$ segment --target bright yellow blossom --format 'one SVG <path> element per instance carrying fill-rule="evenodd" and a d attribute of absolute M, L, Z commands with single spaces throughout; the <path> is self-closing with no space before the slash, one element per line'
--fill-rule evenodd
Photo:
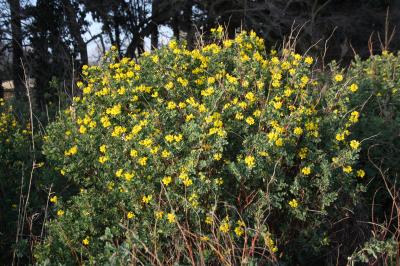
<path fill-rule="evenodd" d="M 55 203 L 57 203 L 57 196 L 54 196 L 50 198 L 50 202 Z"/>
<path fill-rule="evenodd" d="M 299 134 L 300 136 L 303 132 L 302 128 L 298 127 L 297 126 L 294 130 L 294 134 L 299 136 Z"/>
<path fill-rule="evenodd" d="M 351 140 L 350 143 L 350 147 L 355 150 L 358 149 L 359 145 L 360 147 L 360 142 L 356 140 Z"/>
<path fill-rule="evenodd" d="M 253 168 L 255 165 L 255 158 L 253 156 L 249 155 L 245 157 L 245 162 L 248 168 Z"/>
<path fill-rule="evenodd" d="M 349 86 L 349 90 L 352 92 L 356 92 L 358 89 L 358 85 L 354 83 Z"/>
<path fill-rule="evenodd" d="M 350 166 L 344 166 L 343 169 L 344 172 L 347 173 L 351 173 L 352 171 L 352 167 Z"/>
<path fill-rule="evenodd" d="M 361 178 L 363 178 L 365 175 L 365 171 L 361 169 L 357 171 L 357 176 Z"/>
<path fill-rule="evenodd" d="M 289 201 L 289 204 L 291 208 L 297 208 L 298 206 L 298 201 L 295 199 L 291 199 L 293 200 Z"/>
<path fill-rule="evenodd" d="M 148 165 L 147 164 L 147 162 L 148 158 L 146 157 L 140 157 L 138 161 L 139 165 L 144 166 Z"/>
<path fill-rule="evenodd" d="M 341 82 L 343 80 L 343 76 L 344 75 L 338 74 L 334 76 L 334 80 L 337 82 Z"/>
<path fill-rule="evenodd" d="M 169 223 L 175 223 L 176 221 L 176 217 L 174 213 L 168 213 L 167 215 L 167 219 Z"/>
<path fill-rule="evenodd" d="M 142 202 L 146 204 L 148 204 L 152 199 L 152 195 L 146 195 L 148 196 L 144 195 L 142 198 Z"/>
<path fill-rule="evenodd" d="M 172 181 L 172 177 L 170 176 L 166 176 L 162 179 L 162 183 L 166 186 L 168 186 Z"/>
<path fill-rule="evenodd" d="M 106 151 L 106 145 L 101 145 L 99 149 L 101 151 L 99 152 L 105 153 Z"/>
<path fill-rule="evenodd" d="M 220 225 L 219 230 L 224 233 L 228 233 L 230 229 L 230 225 L 227 219 L 224 219 L 222 223 Z"/>
<path fill-rule="evenodd" d="M 301 172 L 305 175 L 310 175 L 311 173 L 311 168 L 309 167 L 306 167 L 302 168 Z"/>
<path fill-rule="evenodd" d="M 309 65 L 311 65 L 313 62 L 313 58 L 311 56 L 307 56 L 304 60 L 305 63 Z"/>
<path fill-rule="evenodd" d="M 127 213 L 127 218 L 130 219 L 131 219 L 135 216 L 133 212 L 132 213 L 131 211 Z"/>
<path fill-rule="evenodd" d="M 90 242 L 89 243 L 89 239 L 87 236 L 86 238 L 82 240 L 82 244 L 86 246 L 88 246 Z"/>
<path fill-rule="evenodd" d="M 250 116 L 246 118 L 246 123 L 250 125 L 254 125 L 255 123 L 254 118 L 253 118 Z"/>

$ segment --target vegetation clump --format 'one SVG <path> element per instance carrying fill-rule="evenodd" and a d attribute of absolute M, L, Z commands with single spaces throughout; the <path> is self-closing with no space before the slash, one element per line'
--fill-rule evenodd
<path fill-rule="evenodd" d="M 55 123 L 48 127 L 44 152 L 47 157 L 71 183 L 80 188 L 80 192 L 66 201 L 54 199 L 52 203 L 56 217 L 49 223 L 47 240 L 37 248 L 35 256 L 39 263 L 88 263 L 93 264 L 139 262 L 161 265 L 179 263 L 205 264 L 274 263 L 281 261 L 292 263 L 316 261 L 339 243 L 334 242 L 340 233 L 334 231 L 334 226 L 350 215 L 364 190 L 365 171 L 358 161 L 362 141 L 352 134 L 361 117 L 359 107 L 350 108 L 350 102 L 360 85 L 331 63 L 328 73 L 316 72 L 315 59 L 285 49 L 280 52 L 265 50 L 263 41 L 253 32 L 242 32 L 234 39 L 225 39 L 222 28 L 213 29 L 214 42 L 190 51 L 175 41 L 156 51 L 144 54 L 137 62 L 128 58 L 117 59 L 117 54 L 112 48 L 99 66 L 83 67 L 83 81 L 77 84 L 83 92 Z"/>

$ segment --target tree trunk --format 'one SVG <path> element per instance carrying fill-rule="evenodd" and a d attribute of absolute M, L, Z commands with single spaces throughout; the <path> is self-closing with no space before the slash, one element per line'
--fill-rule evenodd
<path fill-rule="evenodd" d="M 184 24 L 186 35 L 187 47 L 190 51 L 191 50 L 194 48 L 194 31 L 192 23 L 192 14 L 193 0 L 187 0 L 184 6 Z"/>
<path fill-rule="evenodd" d="M 12 44 L 13 58 L 13 67 L 12 65 L 13 73 L 13 78 L 15 95 L 17 99 L 22 99 L 24 92 L 23 82 L 24 74 L 22 62 L 23 57 L 22 38 L 21 13 L 20 0 L 8 0 L 9 6 L 10 4 L 11 18 Z"/>
<path fill-rule="evenodd" d="M 151 40 L 151 49 L 153 50 L 158 48 L 159 36 L 158 25 L 155 19 L 158 15 L 159 11 L 158 9 L 159 1 L 157 0 L 153 0 L 152 3 L 152 19 L 151 23 L 154 25 L 152 25 Z"/>
<path fill-rule="evenodd" d="M 2 81 L 0 78 L 0 99 L 4 99 L 4 89 L 2 85 Z"/>
<path fill-rule="evenodd" d="M 178 42 L 180 38 L 179 33 L 180 33 L 179 26 L 179 18 L 178 20 L 179 14 L 177 14 L 173 17 L 172 22 L 172 24 L 173 34 L 177 41 L 178 39 Z"/>
<path fill-rule="evenodd" d="M 80 30 L 82 26 L 79 23 L 76 15 L 76 11 L 70 0 L 62 0 L 63 4 L 66 10 L 67 22 L 68 27 L 71 34 L 76 43 L 76 47 L 75 48 L 79 52 L 81 61 L 81 66 L 86 65 L 88 65 L 88 57 L 87 46 L 81 34 Z"/>

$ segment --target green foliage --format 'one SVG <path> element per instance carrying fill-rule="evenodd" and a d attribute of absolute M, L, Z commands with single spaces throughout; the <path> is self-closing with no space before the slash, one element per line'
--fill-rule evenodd
<path fill-rule="evenodd" d="M 80 192 L 67 201 L 53 199 L 56 216 L 48 225 L 49 235 L 43 244 L 37 248 L 36 257 L 39 263 L 71 263 L 107 264 L 133 261 L 153 264 L 196 263 L 213 263 L 232 264 L 251 261 L 264 264 L 277 262 L 304 263 L 334 247 L 329 238 L 331 225 L 347 216 L 357 202 L 363 186 L 358 177 L 363 173 L 357 162 L 360 146 L 351 133 L 360 113 L 348 108 L 351 92 L 348 88 L 349 82 L 333 63 L 329 74 L 322 77 L 313 71 L 313 59 L 285 50 L 279 54 L 275 51 L 265 52 L 263 41 L 252 33 L 243 32 L 234 40 L 223 39 L 222 27 L 213 31 L 215 43 L 190 51 L 174 42 L 152 54 L 146 53 L 136 62 L 127 58 L 117 61 L 115 51 L 108 52 L 101 65 L 83 68 L 83 81 L 78 84 L 83 93 L 58 121 L 49 126 L 44 153 L 70 182 L 80 188 Z"/>
<path fill-rule="evenodd" d="M 360 122 L 353 132 L 362 143 L 359 163 L 364 166 L 369 185 L 363 199 L 367 206 L 371 206 L 372 217 L 368 218 L 373 223 L 371 239 L 365 239 L 365 244 L 358 248 L 352 255 L 352 260 L 373 263 L 395 264 L 396 250 L 398 243 L 400 211 L 397 203 L 399 198 L 397 186 L 400 170 L 400 159 L 398 155 L 400 148 L 400 90 L 400 54 L 396 55 L 385 50 L 381 55 L 370 56 L 366 61 L 356 57 L 349 70 L 349 76 L 353 76 L 353 82 L 359 84 L 358 89 L 354 90 L 349 107 L 360 109 L 361 117 Z"/>
<path fill-rule="evenodd" d="M 364 156 L 362 159 L 368 169 L 368 173 L 372 176 L 378 175 L 377 169 L 369 162 L 368 153 L 372 162 L 376 164 L 384 170 L 390 169 L 389 176 L 394 176 L 400 172 L 400 158 L 397 156 L 400 149 L 400 117 L 399 113 L 400 107 L 400 54 L 396 55 L 385 51 L 382 55 L 375 55 L 366 60 L 361 60 L 357 56 L 348 73 L 353 77 L 354 82 L 358 84 L 359 89 L 355 91 L 351 101 L 352 108 L 362 108 L 362 117 L 359 124 L 355 130 L 360 139 L 366 139 L 363 142 Z"/>
<path fill-rule="evenodd" d="M 0 223 L 1 232 L 0 249 L 6 251 L 3 258 L 4 259 L 11 255 L 11 246 L 15 243 L 15 239 L 18 217 L 18 209 L 20 189 L 21 177 L 28 174 L 30 157 L 29 125 L 21 125 L 14 114 L 12 108 L 6 104 L 1 98 L 0 100 L 0 187 L 0 206 L 1 210 Z"/>

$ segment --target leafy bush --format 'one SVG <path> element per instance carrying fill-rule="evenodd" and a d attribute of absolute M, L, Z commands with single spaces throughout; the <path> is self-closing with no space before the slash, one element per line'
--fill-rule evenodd
<path fill-rule="evenodd" d="M 0 259 L 5 260 L 11 256 L 11 246 L 15 243 L 15 239 L 17 227 L 18 213 L 18 208 L 20 189 L 21 177 L 25 175 L 29 168 L 30 148 L 29 135 L 29 125 L 22 125 L 17 119 L 11 106 L 7 105 L 2 98 L 0 100 L 0 187 L 0 233 L 2 236 L 0 242 L 0 249 L 5 251 Z"/>
<path fill-rule="evenodd" d="M 173 41 L 166 47 L 152 53 L 146 53 L 136 62 L 126 57 L 118 61 L 115 51 L 109 51 L 100 66 L 83 67 L 82 96 L 74 99 L 74 103 L 57 122 L 49 126 L 43 153 L 80 191 L 68 201 L 53 196 L 55 217 L 48 225 L 48 237 L 36 251 L 36 259 L 41 264 L 72 263 L 107 264 L 135 262 L 154 264 L 233 264 L 250 262 L 262 264 L 278 262 L 299 263 L 323 262 L 328 257 L 324 254 L 341 243 L 335 243 L 332 230 L 334 224 L 349 215 L 364 188 L 360 179 L 365 174 L 357 163 L 360 144 L 351 133 L 359 118 L 359 111 L 348 108 L 353 85 L 333 63 L 329 75 L 321 76 L 314 68 L 314 60 L 287 50 L 266 52 L 262 40 L 253 33 L 242 32 L 233 40 L 224 39 L 222 28 L 213 30 L 215 42 L 191 51 Z"/>
<path fill-rule="evenodd" d="M 365 139 L 363 157 L 362 159 L 366 165 L 368 173 L 375 177 L 378 173 L 376 168 L 372 166 L 368 156 L 368 149 L 371 160 L 385 170 L 390 168 L 390 175 L 393 176 L 400 172 L 400 158 L 397 156 L 400 149 L 400 128 L 399 130 L 400 118 L 399 114 L 400 108 L 400 53 L 398 56 L 388 52 L 383 52 L 383 54 L 372 56 L 366 60 L 362 60 L 357 56 L 349 70 L 349 74 L 359 86 L 359 89 L 355 90 L 351 102 L 352 107 L 361 109 L 363 117 L 354 132 L 361 139 Z"/>
<path fill-rule="evenodd" d="M 368 221 L 372 222 L 366 236 L 372 239 L 367 239 L 363 247 L 352 255 L 352 259 L 372 263 L 390 264 L 389 260 L 395 261 L 396 251 L 399 247 L 400 227 L 398 221 L 400 217 L 400 211 L 398 203 L 400 196 L 396 187 L 400 171 L 400 159 L 398 155 L 400 150 L 400 60 L 400 54 L 396 55 L 384 50 L 381 55 L 375 55 L 363 61 L 357 56 L 349 69 L 349 75 L 358 86 L 353 92 L 350 103 L 351 108 L 359 108 L 362 117 L 358 125 L 354 130 L 354 134 L 362 143 L 359 162 L 365 169 L 369 184 L 368 192 L 363 196 L 367 206 L 373 206 L 368 209 L 372 214 Z"/>

